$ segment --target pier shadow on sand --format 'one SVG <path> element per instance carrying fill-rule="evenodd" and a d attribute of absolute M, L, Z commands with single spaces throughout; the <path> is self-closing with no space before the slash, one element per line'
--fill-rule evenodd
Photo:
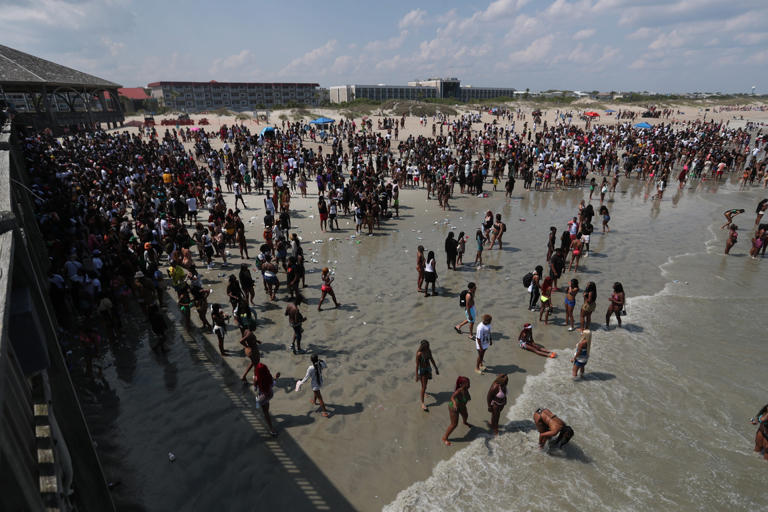
<path fill-rule="evenodd" d="M 227 508 L 242 510 L 253 508 L 254 502 L 265 508 L 290 508 L 294 510 L 354 510 L 352 506 L 283 427 L 315 421 L 320 415 L 273 415 L 279 436 L 274 439 L 267 431 L 261 410 L 257 410 L 252 386 L 242 384 L 236 372 L 223 362 L 213 345 L 202 338 L 196 328 L 188 332 L 174 327 L 168 333 L 167 354 L 153 354 L 147 341 L 130 344 L 122 349 L 131 352 L 132 358 L 122 357 L 121 364 L 130 366 L 130 371 L 141 375 L 141 386 L 121 379 L 109 360 L 111 353 L 104 354 L 106 364 L 102 384 L 93 384 L 81 377 L 82 371 L 74 371 L 78 393 L 108 479 L 121 484 L 111 490 L 118 510 L 212 510 L 227 502 Z M 150 328 L 137 308 L 132 306 L 122 339 L 146 340 Z M 282 389 L 294 386 L 294 378 L 283 376 L 277 381 L 276 403 L 287 398 Z M 336 415 L 354 414 L 362 411 L 362 404 L 328 407 Z M 166 310 L 173 326 L 180 326 L 180 314 L 174 307 Z M 176 458 L 172 466 L 165 454 L 172 450 Z M 146 436 L 147 425 L 153 425 L 152 436 Z M 209 478 L 213 470 L 218 478 Z"/>

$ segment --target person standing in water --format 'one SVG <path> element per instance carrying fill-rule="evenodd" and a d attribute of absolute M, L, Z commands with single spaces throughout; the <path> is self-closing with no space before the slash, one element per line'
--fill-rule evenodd
<path fill-rule="evenodd" d="M 582 332 L 582 336 L 575 349 L 574 356 L 570 359 L 573 364 L 572 375 L 575 378 L 580 375 L 583 379 L 584 370 L 590 355 L 591 345 L 591 331 L 587 329 Z"/>
<path fill-rule="evenodd" d="M 463 231 L 461 231 L 458 236 L 457 255 L 456 264 L 460 264 L 463 265 L 463 256 L 465 252 L 466 248 L 466 240 L 465 235 Z"/>
<path fill-rule="evenodd" d="M 281 377 L 279 371 L 273 378 L 267 366 L 259 362 L 254 370 L 253 382 L 256 393 L 256 400 L 262 411 L 269 429 L 269 432 L 273 437 L 278 436 L 273 426 L 269 411 L 270 406 L 270 402 L 274 395 L 273 389 L 275 381 Z"/>
<path fill-rule="evenodd" d="M 296 391 L 298 391 L 303 384 L 310 380 L 314 398 L 309 401 L 314 405 L 318 405 L 318 401 L 324 418 L 329 416 L 321 394 L 321 388 L 324 383 L 322 372 L 327 366 L 324 360 L 319 360 L 318 354 L 313 354 L 311 357 L 311 364 L 308 368 L 305 377 L 296 383 Z"/>
<path fill-rule="evenodd" d="M 573 429 L 567 425 L 551 411 L 545 408 L 539 408 L 534 412 L 533 417 L 534 422 L 539 433 L 539 448 L 543 449 L 548 440 L 553 440 L 550 446 L 555 448 L 559 447 L 561 448 L 567 444 L 574 435 Z"/>
<path fill-rule="evenodd" d="M 448 436 L 454 431 L 458 424 L 459 416 L 462 417 L 464 425 L 471 428 L 473 426 L 468 423 L 468 417 L 467 404 L 471 399 L 469 391 L 470 385 L 470 381 L 468 377 L 459 376 L 456 381 L 455 388 L 448 405 L 451 424 L 450 424 L 442 438 L 443 443 L 447 446 L 451 446 L 452 443 L 448 440 Z"/>
<path fill-rule="evenodd" d="M 476 232 L 476 241 L 477 249 L 475 261 L 475 266 L 480 267 L 482 266 L 482 260 L 483 246 L 485 239 L 482 231 L 478 229 Z"/>
<path fill-rule="evenodd" d="M 596 290 L 596 286 L 594 282 L 589 282 L 584 292 L 583 296 L 584 302 L 580 314 L 580 332 L 590 328 L 592 314 L 596 308 L 596 299 L 597 295 Z"/>
<path fill-rule="evenodd" d="M 576 295 L 579 290 L 579 283 L 577 279 L 571 279 L 570 284 L 566 290 L 566 296 L 564 300 L 566 319 L 566 324 L 570 326 L 568 330 L 570 332 L 575 330 L 575 323 L 573 311 L 576 304 Z"/>
<path fill-rule="evenodd" d="M 625 295 L 622 284 L 619 282 L 615 282 L 613 286 L 613 292 L 609 299 L 610 303 L 606 316 L 606 328 L 609 328 L 609 323 L 611 316 L 615 314 L 619 327 L 621 327 L 621 315 L 625 305 Z"/>
<path fill-rule="evenodd" d="M 731 249 L 736 243 L 738 240 L 738 226 L 731 223 L 728 236 L 726 243 L 724 254 L 728 255 Z"/>
<path fill-rule="evenodd" d="M 436 375 L 439 375 L 439 371 L 432 354 L 428 340 L 421 340 L 419 348 L 416 354 L 416 381 L 421 383 L 420 401 L 421 407 L 424 411 L 428 410 L 424 402 L 425 395 L 428 381 L 432 379 L 432 366 L 434 366 Z"/>
<path fill-rule="evenodd" d="M 750 421 L 753 425 L 759 425 L 758 429 L 755 436 L 755 446 L 754 451 L 763 455 L 766 461 L 768 458 L 768 403 L 759 410 L 755 417 L 751 418 Z"/>
<path fill-rule="evenodd" d="M 505 374 L 499 374 L 492 384 L 487 394 L 487 402 L 488 410 L 491 414 L 490 428 L 495 435 L 499 435 L 499 420 L 501 412 L 507 402 L 507 392 L 508 376 Z"/>

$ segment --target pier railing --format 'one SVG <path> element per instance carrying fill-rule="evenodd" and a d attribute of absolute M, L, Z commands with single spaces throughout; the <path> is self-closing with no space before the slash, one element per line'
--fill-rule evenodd
<path fill-rule="evenodd" d="M 51 510 L 114 511 L 114 506 L 57 339 L 59 331 L 48 293 L 48 255 L 34 214 L 33 199 L 21 141 L 12 124 L 0 118 L 0 490 L 0 510 Z"/>

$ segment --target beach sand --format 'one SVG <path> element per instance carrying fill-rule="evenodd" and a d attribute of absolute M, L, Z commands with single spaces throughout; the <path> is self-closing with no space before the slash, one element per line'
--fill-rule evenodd
<path fill-rule="evenodd" d="M 545 259 L 548 227 L 555 224 L 560 232 L 588 193 L 584 189 L 529 194 L 518 181 L 512 199 L 505 199 L 502 184 L 496 192 L 486 183 L 487 199 L 458 194 L 446 212 L 422 189 L 401 191 L 401 217 L 384 222 L 373 236 L 356 235 L 351 217 L 340 217 L 340 231 L 322 233 L 319 228 L 316 187 L 310 183 L 308 199 L 291 198 L 292 229 L 301 236 L 308 272 L 302 313 L 307 317 L 303 345 L 308 355 L 290 355 L 291 330 L 283 313 L 286 304 L 285 273 L 279 273 L 282 286 L 276 302 L 267 301 L 259 281 L 256 285 L 257 336 L 262 342 L 262 360 L 274 372 L 282 372 L 271 407 L 280 435 L 274 442 L 260 425 L 262 413 L 254 409 L 250 388 L 236 381 L 246 366 L 235 325 L 230 324 L 224 346 L 234 355 L 219 357 L 214 336 L 194 329 L 192 335 L 205 339 L 205 353 L 216 369 L 191 365 L 183 374 L 196 382 L 184 391 L 200 412 L 188 422 L 164 406 L 173 396 L 155 399 L 142 409 L 163 419 L 157 430 L 178 430 L 178 438 L 217 439 L 208 447 L 200 447 L 190 467 L 181 452 L 173 467 L 176 477 L 165 474 L 133 483 L 147 492 L 146 508 L 159 510 L 187 505 L 204 510 L 203 502 L 160 500 L 152 489 L 171 485 L 191 489 L 199 482 L 185 477 L 187 472 L 207 471 L 229 475 L 242 459 L 242 472 L 254 472 L 254 480 L 268 479 L 269 486 L 214 487 L 205 490 L 239 508 L 259 498 L 279 505 L 279 494 L 297 495 L 291 479 L 263 475 L 273 467 L 280 476 L 285 468 L 272 447 L 276 444 L 294 457 L 299 473 L 313 482 L 325 503 L 362 510 L 377 510 L 393 500 L 400 490 L 431 475 L 434 467 L 476 439 L 488 439 L 486 393 L 496 373 L 509 373 L 509 404 L 515 403 L 527 377 L 541 373 L 546 359 L 518 349 L 517 336 L 524 322 L 533 322 L 536 341 L 546 346 L 573 348 L 579 337 L 565 328 L 561 294 L 555 294 L 552 327 L 540 326 L 537 313 L 527 312 L 528 295 L 522 284 L 523 275 Z M 606 292 L 616 278 L 648 291 L 661 286 L 661 279 L 648 274 L 646 268 L 627 265 L 642 238 L 633 236 L 633 230 L 656 219 L 644 184 L 623 179 L 616 194 L 609 196 L 613 233 L 593 236 L 592 256 L 582 260 L 581 287 L 593 279 L 602 293 L 593 320 L 596 324 L 604 313 Z M 470 280 L 477 282 L 477 315 L 493 314 L 494 343 L 486 355 L 487 375 L 474 374 L 475 344 L 452 329 L 464 316 L 457 297 Z M 447 403 L 458 375 L 471 378 L 470 429 L 460 425 L 451 436 L 453 447 L 443 447 L 440 439 L 449 422 Z M 484 251 L 484 267 L 474 269 L 474 234 L 487 209 L 501 214 L 508 228 L 502 250 Z M 293 391 L 295 380 L 303 377 L 309 363 L 309 353 L 318 353 L 328 364 L 323 394 L 332 417 L 324 419 L 310 402 L 311 390 Z M 420 339 L 429 339 L 440 372 L 429 383 L 426 413 L 419 407 L 419 384 L 414 380 L 415 355 Z M 416 246 L 436 251 L 439 296 L 428 298 L 416 292 Z M 251 265 L 261 242 L 264 196 L 246 195 L 247 208 L 241 212 L 248 234 Z M 205 285 L 215 289 L 209 300 L 229 306 L 224 292 L 226 277 L 243 262 L 232 248 L 229 268 L 201 269 Z M 464 266 L 455 272 L 446 269 L 443 242 L 449 230 L 470 235 Z M 335 271 L 334 288 L 341 307 L 335 310 L 328 298 L 321 312 L 316 311 L 319 295 L 319 269 L 325 265 Z M 152 445 L 152 455 L 141 452 L 135 456 L 135 469 L 143 472 L 154 464 L 168 464 L 166 449 Z M 120 426 L 117 445 L 138 439 L 134 420 Z M 409 133 L 431 134 L 431 126 L 420 126 L 416 118 L 409 118 L 401 139 Z M 175 344 L 170 357 L 189 357 L 181 345 Z M 696 119 L 697 109 L 686 108 L 680 119 Z M 723 112 L 714 116 L 753 116 L 753 112 Z M 208 115 L 214 125 L 235 119 Z M 256 422 L 243 429 L 242 414 Z M 151 393 L 152 386 L 145 382 L 140 392 Z M 138 399 L 125 391 L 124 402 Z M 232 194 L 225 194 L 228 206 L 234 204 Z M 225 387 L 214 375 L 225 376 Z M 554 108 L 544 118 L 554 120 Z"/>

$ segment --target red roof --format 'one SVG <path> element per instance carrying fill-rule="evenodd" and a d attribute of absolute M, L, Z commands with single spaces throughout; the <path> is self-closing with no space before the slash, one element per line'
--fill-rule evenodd
<path fill-rule="evenodd" d="M 143 88 L 136 87 L 134 88 L 118 88 L 118 94 L 132 100 L 144 100 L 150 97 Z"/>

